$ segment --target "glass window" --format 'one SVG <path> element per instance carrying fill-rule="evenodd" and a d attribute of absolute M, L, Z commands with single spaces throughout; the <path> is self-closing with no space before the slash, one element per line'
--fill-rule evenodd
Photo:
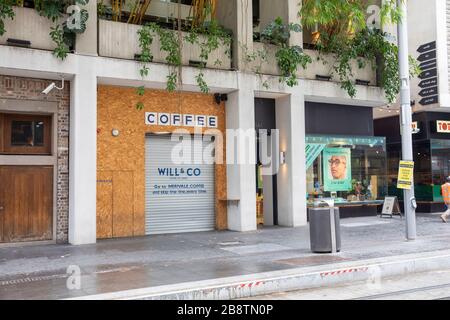
<path fill-rule="evenodd" d="M 47 115 L 17 114 L 4 114 L 0 113 L 0 154 L 31 155 L 49 155 L 52 151 L 52 117 Z"/>
<path fill-rule="evenodd" d="M 11 146 L 18 146 L 35 147 L 44 145 L 44 122 L 40 121 L 14 121 L 13 119 L 11 126 Z"/>
<path fill-rule="evenodd" d="M 309 203 L 313 202 L 315 198 L 335 198 L 336 205 L 355 202 L 374 203 L 383 199 L 388 194 L 387 179 L 387 165 L 385 139 L 377 137 L 341 137 L 307 136 L 307 188 Z M 340 167 L 337 166 L 338 158 Z"/>
<path fill-rule="evenodd" d="M 433 201 L 439 202 L 443 201 L 441 193 L 441 185 L 445 183 L 445 179 L 450 175 L 450 140 L 431 140 L 431 160 L 432 174 L 433 196 Z"/>

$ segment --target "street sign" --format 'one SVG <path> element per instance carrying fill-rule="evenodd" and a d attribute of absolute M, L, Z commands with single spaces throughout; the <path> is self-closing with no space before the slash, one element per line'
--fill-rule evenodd
<path fill-rule="evenodd" d="M 400 161 L 399 168 L 397 187 L 399 189 L 411 190 L 413 186 L 414 170 L 414 162 L 412 161 Z"/>
<path fill-rule="evenodd" d="M 419 53 L 423 53 L 431 50 L 435 50 L 436 48 L 436 41 L 434 41 L 420 46 L 417 50 Z"/>
<path fill-rule="evenodd" d="M 419 94 L 422 97 L 426 97 L 433 96 L 438 94 L 438 87 L 432 87 L 430 88 L 426 88 L 420 91 Z"/>
<path fill-rule="evenodd" d="M 419 101 L 419 104 L 423 106 L 427 105 L 436 104 L 439 102 L 439 96 L 434 96 L 430 97 L 424 98 Z"/>
<path fill-rule="evenodd" d="M 435 104 L 439 103 L 439 94 L 437 64 L 436 41 L 432 41 L 419 46 L 416 52 L 421 53 L 417 59 L 420 63 L 420 67 L 422 71 L 419 76 L 420 82 L 418 85 L 420 89 L 418 95 L 423 98 L 418 103 L 423 106 Z"/>
<path fill-rule="evenodd" d="M 433 68 L 437 68 L 437 60 L 429 60 L 431 61 L 426 61 L 420 64 L 419 66 L 421 70 L 425 70 Z"/>
<path fill-rule="evenodd" d="M 422 88 L 426 88 L 436 86 L 438 85 L 438 81 L 437 78 L 434 78 L 430 79 L 423 80 L 419 83 L 419 87 Z"/>
<path fill-rule="evenodd" d="M 434 69 L 426 70 L 422 72 L 419 76 L 420 79 L 426 79 L 434 77 L 438 76 L 437 75 L 437 70 L 435 67 Z"/>
<path fill-rule="evenodd" d="M 430 52 L 424 53 L 420 55 L 419 56 L 417 60 L 420 62 L 428 61 L 431 60 L 436 59 L 437 55 L 435 50 Z"/>

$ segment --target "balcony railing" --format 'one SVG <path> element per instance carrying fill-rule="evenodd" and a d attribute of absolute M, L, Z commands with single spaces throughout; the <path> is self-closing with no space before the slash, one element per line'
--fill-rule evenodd
<path fill-rule="evenodd" d="M 99 20 L 99 56 L 133 60 L 140 54 L 138 30 L 143 27 L 136 25 L 106 20 Z M 231 60 L 227 52 L 231 49 L 221 46 L 210 54 L 209 59 L 206 65 L 207 68 L 222 69 L 226 70 L 231 69 Z M 200 49 L 199 45 L 189 43 L 184 39 L 187 33 L 183 32 L 182 65 L 189 65 L 195 62 L 200 62 Z M 153 56 L 153 62 L 165 63 L 166 54 L 160 50 L 160 43 L 159 38 L 155 36 L 151 49 Z M 202 41 L 202 37 L 200 34 L 200 41 Z M 221 61 L 219 65 L 215 62 Z"/>

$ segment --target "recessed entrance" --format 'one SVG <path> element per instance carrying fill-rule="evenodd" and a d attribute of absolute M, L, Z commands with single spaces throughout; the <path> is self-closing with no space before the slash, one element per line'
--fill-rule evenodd
<path fill-rule="evenodd" d="M 53 167 L 41 166 L 0 166 L 0 243 L 52 240 L 53 220 Z"/>
<path fill-rule="evenodd" d="M 53 128 L 51 115 L 28 114 L 22 113 L 0 113 L 0 154 L 5 161 L 0 168 L 0 243 L 9 243 L 53 240 L 54 180 L 54 162 L 51 158 L 52 150 L 52 138 Z"/>
<path fill-rule="evenodd" d="M 269 99 L 263 99 L 257 98 L 255 101 L 255 124 L 257 141 L 256 146 L 256 191 L 257 201 L 256 205 L 257 217 L 257 225 L 278 225 L 277 180 L 278 158 L 278 146 L 279 136 L 276 129 L 276 121 L 275 100 Z"/>

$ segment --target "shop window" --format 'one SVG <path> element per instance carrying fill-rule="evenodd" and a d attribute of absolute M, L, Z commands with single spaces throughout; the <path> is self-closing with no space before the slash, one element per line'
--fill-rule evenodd
<path fill-rule="evenodd" d="M 430 144 L 431 150 L 431 159 L 432 175 L 433 197 L 433 201 L 440 202 L 444 202 L 441 194 L 441 185 L 445 183 L 446 177 L 450 176 L 450 140 L 440 140 L 433 139 Z"/>
<path fill-rule="evenodd" d="M 0 154 L 51 154 L 51 116 L 35 115 L 5 114 L 0 114 L 0 134 L 1 138 L 0 149 Z"/>
<path fill-rule="evenodd" d="M 319 198 L 334 198 L 337 206 L 356 204 L 378 204 L 388 195 L 387 172 L 387 164 L 385 138 L 375 137 L 340 137 L 318 136 L 307 136 L 306 142 L 307 146 L 307 182 L 308 202 L 311 206 Z"/>

